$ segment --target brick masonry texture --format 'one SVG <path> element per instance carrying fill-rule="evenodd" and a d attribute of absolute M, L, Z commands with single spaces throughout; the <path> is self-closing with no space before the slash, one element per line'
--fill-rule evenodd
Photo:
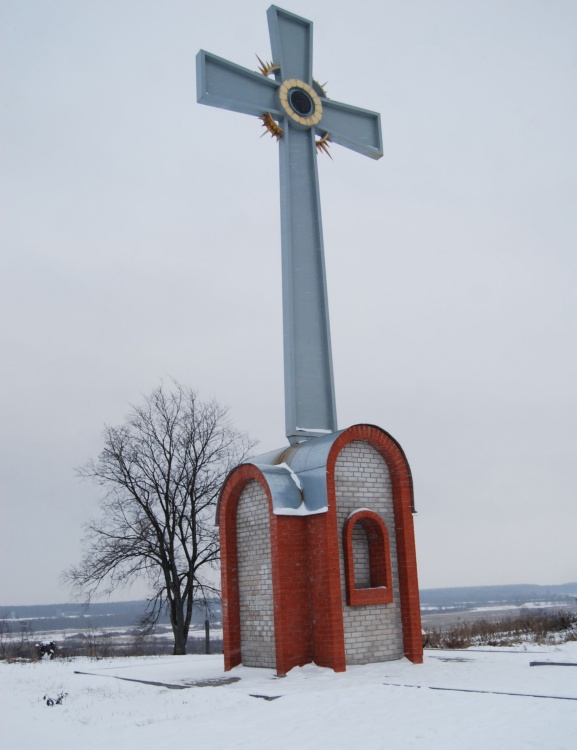
<path fill-rule="evenodd" d="M 401 617 L 399 583 L 392 482 L 387 465 L 382 457 L 374 448 L 364 441 L 353 441 L 345 446 L 339 454 L 335 466 L 335 482 L 338 528 L 341 535 L 344 523 L 352 511 L 362 508 L 367 508 L 379 514 L 389 531 L 390 551 L 393 585 L 393 602 L 389 604 L 370 605 L 350 607 L 346 605 L 343 546 L 339 547 L 346 661 L 350 665 L 392 660 L 403 657 L 403 634 Z M 359 523 L 353 529 L 353 549 L 356 587 L 363 588 L 369 585 L 369 561 L 367 536 Z"/>
<path fill-rule="evenodd" d="M 271 554 L 269 512 L 268 502 L 265 490 L 259 483 L 253 481 L 248 483 L 240 495 L 237 508 L 238 578 L 240 601 L 241 645 L 242 661 L 244 665 L 275 668 L 276 664 Z"/>

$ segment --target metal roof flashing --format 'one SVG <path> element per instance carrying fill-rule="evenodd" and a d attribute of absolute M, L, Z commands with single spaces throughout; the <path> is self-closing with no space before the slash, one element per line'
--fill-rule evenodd
<path fill-rule="evenodd" d="M 331 448 L 343 430 L 313 438 L 260 455 L 241 465 L 253 465 L 264 475 L 270 491 L 275 515 L 307 516 L 327 512 L 328 504 L 326 481 L 326 464 Z M 216 524 L 219 524 L 220 496 L 216 516 Z"/>

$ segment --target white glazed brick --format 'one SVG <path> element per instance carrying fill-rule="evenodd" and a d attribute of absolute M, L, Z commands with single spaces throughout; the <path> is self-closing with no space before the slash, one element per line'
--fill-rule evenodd
<path fill-rule="evenodd" d="M 348 607 L 346 601 L 343 552 L 340 544 L 340 559 L 346 658 L 347 664 L 360 664 L 398 659 L 403 656 L 403 645 L 392 488 L 388 467 L 378 452 L 363 441 L 354 441 L 346 446 L 338 456 L 335 469 L 338 528 L 341 536 L 344 523 L 352 511 L 364 507 L 378 513 L 386 524 L 389 536 L 393 585 L 393 600 L 392 604 Z M 354 527 L 353 548 L 357 586 L 365 585 L 369 578 L 368 563 L 368 543 L 364 549 L 361 541 L 363 532 Z"/>
<path fill-rule="evenodd" d="M 241 634 L 241 662 L 246 666 L 276 668 L 274 624 L 274 607 L 273 603 L 269 513 L 267 497 L 264 489 L 255 481 L 248 484 L 241 494 L 237 508 L 237 541 Z"/>

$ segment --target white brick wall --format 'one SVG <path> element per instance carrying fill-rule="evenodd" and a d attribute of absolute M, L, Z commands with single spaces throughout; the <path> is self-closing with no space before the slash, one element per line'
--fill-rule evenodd
<path fill-rule="evenodd" d="M 346 446 L 338 456 L 335 469 L 338 528 L 340 536 L 340 559 L 346 658 L 347 664 L 360 664 L 398 659 L 403 656 L 403 645 L 394 518 L 392 487 L 387 465 L 378 452 L 363 441 L 354 441 Z M 379 514 L 386 524 L 389 535 L 394 599 L 390 604 L 347 607 L 346 597 L 342 540 L 343 525 L 350 512 L 359 508 L 367 508 Z M 362 532 L 354 528 L 353 541 L 357 587 L 368 583 L 368 547 L 365 534 L 365 552 L 363 552 Z M 360 565 L 357 571 L 357 559 Z"/>
<path fill-rule="evenodd" d="M 265 491 L 259 483 L 252 481 L 245 487 L 239 499 L 237 510 L 237 539 L 241 634 L 241 657 L 243 665 L 276 668 L 271 556 L 270 549 L 270 532 L 268 502 Z"/>

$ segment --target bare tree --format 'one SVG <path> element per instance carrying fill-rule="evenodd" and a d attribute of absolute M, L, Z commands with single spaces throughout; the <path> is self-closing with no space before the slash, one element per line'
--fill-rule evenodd
<path fill-rule="evenodd" d="M 211 582 L 210 569 L 217 565 L 219 558 L 218 532 L 213 522 L 219 490 L 227 473 L 246 458 L 253 445 L 246 435 L 233 428 L 227 416 L 227 410 L 214 401 L 201 402 L 192 390 L 176 383 L 169 392 L 161 384 L 140 406 L 134 407 L 121 427 L 104 427 L 104 448 L 96 461 L 92 460 L 76 471 L 79 476 L 93 480 L 106 490 L 101 502 L 102 516 L 85 525 L 84 552 L 81 563 L 62 574 L 77 594 L 89 601 L 95 594 L 107 594 L 140 578 L 146 578 L 153 592 L 149 600 L 148 620 L 152 623 L 165 606 L 168 610 L 174 636 L 174 654 L 185 654 L 194 601 L 217 591 Z"/>

